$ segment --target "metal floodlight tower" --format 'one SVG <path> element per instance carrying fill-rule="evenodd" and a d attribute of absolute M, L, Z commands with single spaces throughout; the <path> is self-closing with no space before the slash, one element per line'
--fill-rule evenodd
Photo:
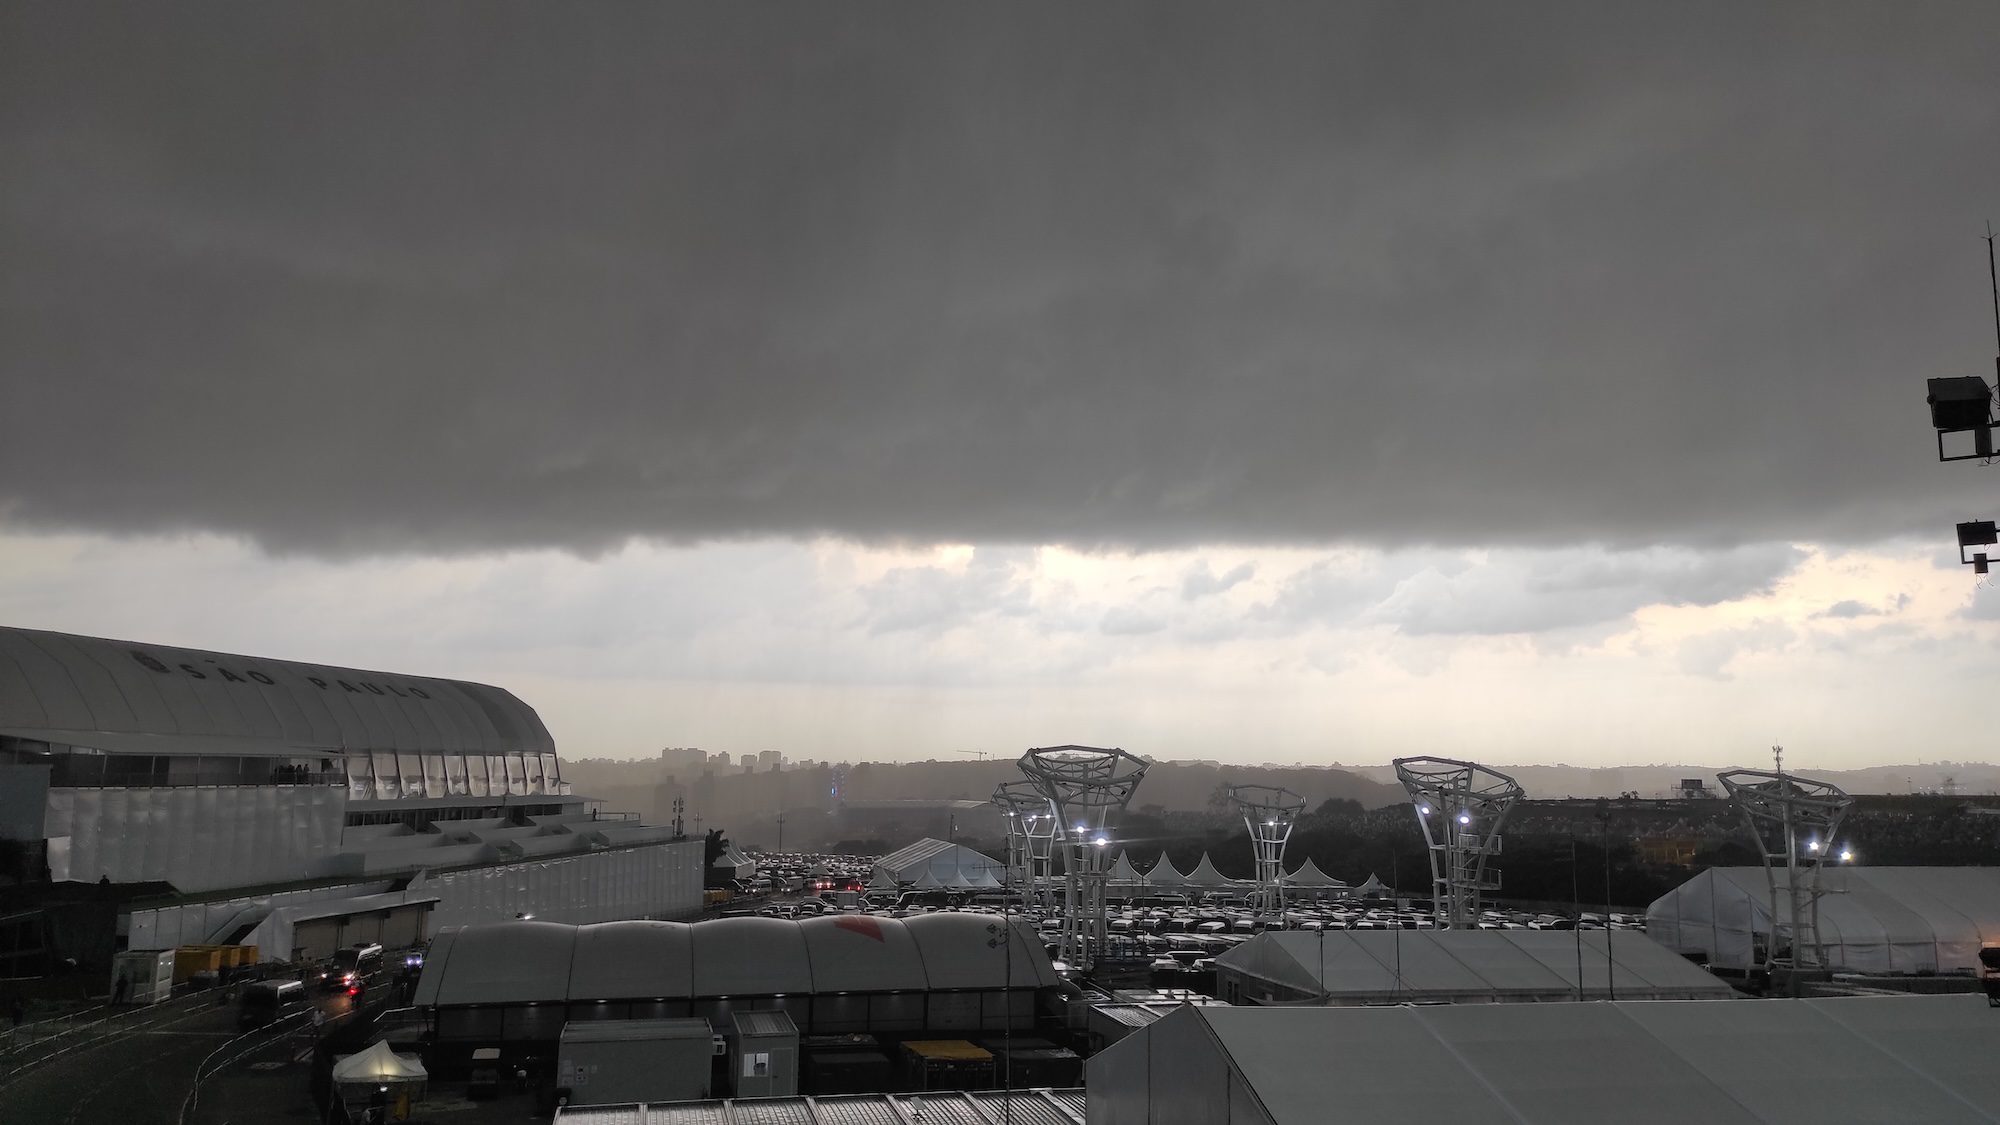
<path fill-rule="evenodd" d="M 1057 817 L 1057 831 L 1064 868 L 1060 956 L 1073 967 L 1087 971 L 1104 942 L 1108 927 L 1105 916 L 1109 814 L 1126 807 L 1148 767 L 1145 761 L 1122 750 L 1068 745 L 1027 750 L 1018 763 L 1027 780 L 1048 800 Z"/>
<path fill-rule="evenodd" d="M 1475 763 L 1430 756 L 1394 760 L 1395 773 L 1410 797 L 1426 842 L 1431 867 L 1434 917 L 1440 928 L 1465 929 L 1476 925 L 1482 893 L 1500 889 L 1499 873 L 1486 871 L 1489 858 L 1501 851 L 1501 832 L 1511 807 L 1523 796 L 1523 790 L 1513 778 Z"/>
<path fill-rule="evenodd" d="M 1227 797 L 1242 813 L 1253 849 L 1257 888 L 1253 895 L 1254 909 L 1282 914 L 1284 906 L 1284 851 L 1295 821 L 1306 805 L 1303 798 L 1286 788 L 1252 784 L 1227 786 Z"/>
<path fill-rule="evenodd" d="M 1835 834 L 1853 799 L 1835 785 L 1787 774 L 1781 768 L 1771 771 L 1739 769 L 1717 775 L 1758 846 L 1767 877 L 1773 914 L 1771 939 L 1766 954 L 1766 968 L 1776 971 L 1793 970 L 1791 986 L 1796 989 L 1798 971 L 1818 971 L 1827 968 L 1824 948 L 1818 933 L 1821 868 L 1836 851 Z M 1843 852 L 1838 858 L 1845 860 L 1852 854 Z"/>
<path fill-rule="evenodd" d="M 1010 882 L 1028 904 L 1045 913 L 1053 910 L 1053 847 L 1059 821 L 1052 803 L 1033 782 L 1023 779 L 997 785 L 990 800 L 1006 815 L 1008 834 L 1008 865 Z"/>

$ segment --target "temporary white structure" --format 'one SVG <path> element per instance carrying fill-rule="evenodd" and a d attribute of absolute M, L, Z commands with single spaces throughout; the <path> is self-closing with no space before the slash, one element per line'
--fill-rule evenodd
<path fill-rule="evenodd" d="M 1107 872 L 1108 893 L 1113 897 L 1130 898 L 1143 891 L 1147 885 L 1145 877 L 1133 866 L 1128 853 L 1122 851 Z"/>
<path fill-rule="evenodd" d="M 1218 994 L 1229 1003 L 1353 1005 L 1410 1002 L 1492 1003 L 1600 999 L 1727 999 L 1734 994 L 1729 985 L 1637 932 L 1521 930 L 1266 931 L 1216 958 Z"/>
<path fill-rule="evenodd" d="M 1511 1122 L 1520 1125 L 1652 1125 L 1853 1122 L 1976 1123 L 2000 1119 L 2000 1090 L 1991 1061 L 2000 1055 L 2000 1023 L 1979 996 L 1900 996 L 1829 999 L 1280 1009 L 1209 1006 L 1179 1008 L 1100 1052 L 1087 1063 L 1088 1112 L 1091 1125 L 1316 1125 L 1326 1122 Z"/>
<path fill-rule="evenodd" d="M 1348 884 L 1325 874 L 1312 859 L 1308 858 L 1298 870 L 1286 876 L 1285 883 L 1287 888 L 1311 892 L 1316 894 L 1334 890 L 1345 890 Z"/>
<path fill-rule="evenodd" d="M 1187 876 L 1179 871 L 1163 850 L 1155 864 L 1144 876 L 1148 885 L 1156 889 L 1184 889 L 1188 884 Z"/>
<path fill-rule="evenodd" d="M 1242 881 L 1232 880 L 1220 873 L 1214 865 L 1205 851 L 1194 870 L 1186 876 L 1186 883 L 1190 886 L 1206 890 L 1213 890 L 1242 885 Z"/>
<path fill-rule="evenodd" d="M 337 1060 L 332 1069 L 332 1079 L 349 1103 L 367 1104 L 368 1096 L 385 1088 L 391 1098 L 407 1095 L 411 1101 L 422 1100 L 429 1074 L 417 1055 L 394 1054 L 386 1042 L 376 1042 L 360 1052 Z"/>
<path fill-rule="evenodd" d="M 972 849 L 934 838 L 927 838 L 881 858 L 873 867 L 873 880 L 892 880 L 899 885 L 951 889 L 996 888 L 1002 885 L 1005 875 L 1004 864 Z"/>
<path fill-rule="evenodd" d="M 2000 944 L 2000 867 L 1827 867 L 1821 874 L 1818 931 L 1830 967 L 1836 971 L 1899 974 L 1977 971 L 1977 953 L 1983 945 Z M 1703 954 L 1712 965 L 1739 970 L 1759 966 L 1770 948 L 1773 918 L 1770 890 L 1763 868 L 1711 868 L 1653 903 L 1648 911 L 1648 934 L 1680 953 Z"/>

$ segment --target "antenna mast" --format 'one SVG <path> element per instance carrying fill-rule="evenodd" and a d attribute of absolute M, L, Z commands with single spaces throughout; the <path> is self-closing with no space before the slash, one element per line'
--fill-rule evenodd
<path fill-rule="evenodd" d="M 1985 240 L 1988 244 L 1989 258 L 1989 277 L 1993 302 L 1996 337 L 1996 348 L 2000 350 L 2000 271 L 1995 268 L 1995 237 L 1989 220 Z M 1996 376 L 2000 376 L 2000 351 L 1996 350 Z"/>

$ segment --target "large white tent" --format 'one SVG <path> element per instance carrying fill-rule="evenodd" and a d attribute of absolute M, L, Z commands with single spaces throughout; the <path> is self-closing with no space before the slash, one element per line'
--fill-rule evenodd
<path fill-rule="evenodd" d="M 1095 1125 L 1319 1125 L 1330 1122 L 1508 1122 L 1517 1125 L 1655 1125 L 1862 1122 L 1989 1123 L 2000 1118 L 2000 1023 L 1979 996 L 1840 998 L 1836 999 L 1306 1008 L 1186 1007 L 1140 1029 L 1088 1060 L 1088 1122 Z"/>
<path fill-rule="evenodd" d="M 925 888 L 972 889 L 988 889 L 1002 887 L 1005 876 L 1004 864 L 972 849 L 934 838 L 926 838 L 881 858 L 874 865 L 871 882 L 892 881 L 900 885 Z"/>
<path fill-rule="evenodd" d="M 1976 971 L 1978 950 L 1986 944 L 2000 944 L 2000 867 L 1849 867 L 1825 868 L 1820 881 L 1819 933 L 1829 964 L 1837 971 L 1898 974 Z M 1682 953 L 1703 954 L 1711 964 L 1730 969 L 1749 969 L 1762 963 L 1761 950 L 1770 949 L 1773 918 L 1770 889 L 1763 868 L 1711 868 L 1654 902 L 1648 910 L 1648 933 L 1663 944 Z"/>
<path fill-rule="evenodd" d="M 1189 886 L 1205 890 L 1218 890 L 1241 885 L 1241 881 L 1229 879 L 1217 870 L 1205 851 L 1196 867 L 1186 876 L 1186 881 Z"/>
<path fill-rule="evenodd" d="M 1122 851 L 1107 871 L 1108 892 L 1112 897 L 1130 898 L 1142 893 L 1148 885 L 1144 876 L 1133 866 L 1128 853 Z"/>
<path fill-rule="evenodd" d="M 1162 851 L 1153 867 L 1146 873 L 1145 878 L 1148 885 L 1156 889 L 1183 889 L 1188 885 L 1187 876 L 1178 870 L 1168 856 Z"/>
<path fill-rule="evenodd" d="M 1310 857 L 1298 869 L 1286 876 L 1284 883 L 1287 888 L 1310 892 L 1316 895 L 1332 891 L 1341 891 L 1347 889 L 1347 884 L 1324 873 Z"/>
<path fill-rule="evenodd" d="M 1596 999 L 1723 999 L 1734 995 L 1730 986 L 1640 933 L 1519 930 L 1387 930 L 1379 931 L 1267 931 L 1216 958 L 1219 995 L 1230 1003 L 1355 1005 L 1406 1002 L 1494 1003 Z"/>
<path fill-rule="evenodd" d="M 427 1086 L 428 1072 L 417 1055 L 394 1053 L 386 1042 L 378 1041 L 360 1052 L 338 1059 L 332 1069 L 332 1080 L 350 1104 L 366 1105 L 370 1094 L 377 1091 L 386 1092 L 390 1097 L 407 1096 L 411 1101 L 422 1100 Z"/>

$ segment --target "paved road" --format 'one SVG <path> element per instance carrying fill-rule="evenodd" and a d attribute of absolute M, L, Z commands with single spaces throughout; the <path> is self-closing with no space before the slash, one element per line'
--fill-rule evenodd
<path fill-rule="evenodd" d="M 0 1120 L 67 1125 L 126 1122 L 136 1125 L 174 1125 L 198 1060 L 236 1034 L 236 1012 L 228 1007 L 202 1005 L 187 1008 L 157 1021 L 146 1029 L 122 1033 L 113 1038 L 74 1050 L 31 1071 L 0 1077 Z"/>
<path fill-rule="evenodd" d="M 0 1070 L 0 1123 L 34 1123 L 38 1125 L 177 1125 L 198 1066 L 220 1047 L 232 1046 L 214 1062 L 230 1062 L 229 1073 L 280 1076 L 303 1095 L 306 1065 L 289 1061 L 310 1039 L 309 1025 L 296 1017 L 286 1027 L 241 1038 L 236 1007 L 215 1002 L 213 992 L 164 1012 L 133 1011 L 121 1019 L 127 1026 L 115 1035 L 75 1049 L 27 1071 Z M 275 1121 L 291 1115 L 271 1112 L 268 1101 L 255 1107 L 239 1096 L 233 1105 L 204 1106 L 190 1121 Z M 341 997 L 321 1001 L 333 1013 L 345 1010 L 349 1001 Z M 313 1117 L 307 1100 L 305 1119 Z M 218 1115 L 233 1108 L 234 1117 Z"/>

